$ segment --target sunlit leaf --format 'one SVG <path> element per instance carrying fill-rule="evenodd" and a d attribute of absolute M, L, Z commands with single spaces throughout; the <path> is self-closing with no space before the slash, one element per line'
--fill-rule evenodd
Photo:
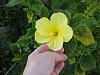
<path fill-rule="evenodd" d="M 79 41 L 81 41 L 83 44 L 88 45 L 95 43 L 95 41 L 91 31 L 90 30 L 86 25 L 82 25 L 82 26 L 76 28 L 74 33 L 74 37 Z"/>
<path fill-rule="evenodd" d="M 33 12 L 29 10 L 28 10 L 27 14 L 28 22 L 31 23 L 32 21 L 33 16 Z"/>

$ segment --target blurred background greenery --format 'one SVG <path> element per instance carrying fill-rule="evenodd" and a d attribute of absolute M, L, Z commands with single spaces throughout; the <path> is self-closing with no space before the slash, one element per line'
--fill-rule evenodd
<path fill-rule="evenodd" d="M 69 54 L 68 55 L 68 59 L 65 63 L 65 67 L 61 73 L 60 75 L 100 75 L 100 1 L 98 0 L 0 0 L 0 61 L 0 75 L 22 75 L 23 69 L 24 69 L 28 54 L 34 50 L 34 48 L 38 47 L 40 45 L 39 44 L 35 42 L 34 38 L 35 26 L 35 21 L 40 18 L 43 17 L 49 17 L 52 13 L 57 12 L 62 12 L 67 16 L 69 21 L 69 25 L 73 28 L 74 32 L 74 36 L 72 40 L 68 43 L 64 43 L 65 53 Z M 87 41 L 88 39 L 88 43 Z"/>

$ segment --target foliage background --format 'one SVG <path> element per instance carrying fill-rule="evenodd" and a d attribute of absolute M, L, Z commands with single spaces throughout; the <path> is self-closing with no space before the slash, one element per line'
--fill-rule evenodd
<path fill-rule="evenodd" d="M 100 4 L 99 0 L 0 0 L 0 27 L 5 26 L 10 26 L 11 29 L 10 30 L 9 38 L 4 39 L 0 39 L 0 41 L 4 42 L 2 46 L 0 43 L 0 60 L 1 58 L 0 65 L 0 75 L 22 75 L 23 69 L 24 69 L 28 54 L 34 50 L 34 48 L 38 47 L 40 45 L 34 41 L 35 24 L 36 20 L 42 17 L 47 17 L 49 18 L 52 13 L 57 12 L 62 12 L 67 16 L 69 21 L 69 25 L 73 28 L 74 32 L 74 35 L 71 41 L 67 43 L 64 43 L 65 53 L 67 53 L 68 57 L 68 59 L 65 63 L 65 67 L 61 73 L 60 75 L 100 75 L 100 31 Z"/>

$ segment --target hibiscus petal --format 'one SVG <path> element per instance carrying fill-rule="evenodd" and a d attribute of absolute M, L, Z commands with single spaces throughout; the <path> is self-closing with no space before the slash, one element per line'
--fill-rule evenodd
<path fill-rule="evenodd" d="M 47 43 L 49 48 L 55 51 L 56 51 L 62 48 L 63 46 L 63 37 L 59 35 L 57 36 Z"/>
<path fill-rule="evenodd" d="M 48 36 L 50 35 L 48 34 L 53 34 L 51 33 L 55 31 L 55 30 L 54 26 L 50 23 L 49 19 L 45 17 L 42 18 L 36 21 L 36 27 L 37 31 L 43 35 Z"/>
<path fill-rule="evenodd" d="M 68 24 L 68 19 L 67 18 L 63 13 L 59 12 L 58 13 L 54 13 L 50 18 L 50 20 L 53 24 L 57 26 L 57 28 L 62 29 Z"/>
<path fill-rule="evenodd" d="M 35 40 L 39 43 L 45 43 L 51 40 L 52 37 L 44 36 L 38 33 L 38 31 L 36 31 L 35 34 Z"/>
<path fill-rule="evenodd" d="M 72 38 L 73 34 L 73 32 L 72 28 L 68 25 L 66 27 L 60 34 L 62 34 L 64 41 L 65 42 L 71 41 L 69 40 Z"/>

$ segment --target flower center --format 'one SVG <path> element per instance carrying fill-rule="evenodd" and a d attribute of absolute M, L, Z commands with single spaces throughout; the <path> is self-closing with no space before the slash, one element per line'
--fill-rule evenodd
<path fill-rule="evenodd" d="M 54 36 L 57 36 L 58 34 L 58 32 L 54 32 Z"/>

